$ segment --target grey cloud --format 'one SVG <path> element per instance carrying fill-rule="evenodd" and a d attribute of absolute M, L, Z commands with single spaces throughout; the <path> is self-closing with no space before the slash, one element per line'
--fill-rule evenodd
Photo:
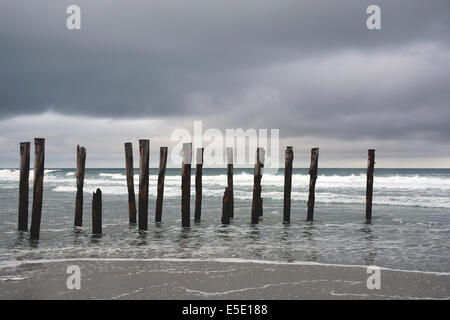
<path fill-rule="evenodd" d="M 182 117 L 208 119 L 210 125 L 234 127 L 281 127 L 285 137 L 302 135 L 329 136 L 345 139 L 370 137 L 404 139 L 414 137 L 447 141 L 450 136 L 446 119 L 450 119 L 449 94 L 450 1 L 440 1 L 331 1 L 296 1 L 292 0 L 270 1 L 251 0 L 231 1 L 141 1 L 76 1 L 82 9 L 82 31 L 65 30 L 65 8 L 74 1 L 3 1 L 0 16 L 0 118 L 5 118 L 23 114 L 38 114 L 48 110 L 64 114 L 112 118 L 163 118 Z M 369 4 L 379 4 L 382 9 L 382 31 L 372 32 L 365 28 L 365 10 Z"/>

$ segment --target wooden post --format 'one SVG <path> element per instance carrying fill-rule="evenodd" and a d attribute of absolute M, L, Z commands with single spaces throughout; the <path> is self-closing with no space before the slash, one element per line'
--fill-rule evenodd
<path fill-rule="evenodd" d="M 192 143 L 183 143 L 183 150 L 182 173 L 182 197 L 181 210 L 182 228 L 190 228 L 190 190 L 191 170 L 192 148 Z"/>
<path fill-rule="evenodd" d="M 18 231 L 28 231 L 28 217 L 29 195 L 29 180 L 30 158 L 30 142 L 20 142 L 20 170 L 19 193 L 19 197 L 18 220 Z"/>
<path fill-rule="evenodd" d="M 259 220 L 262 220 L 263 218 L 263 198 L 260 198 L 259 205 Z"/>
<path fill-rule="evenodd" d="M 370 223 L 372 216 L 372 206 L 373 184 L 373 176 L 374 172 L 375 156 L 375 151 L 374 149 L 370 149 L 369 151 L 368 149 L 368 159 L 367 176 L 366 197 L 366 221 Z"/>
<path fill-rule="evenodd" d="M 230 203 L 230 217 L 234 219 L 234 198 L 233 177 L 233 160 L 234 156 L 233 149 L 232 147 L 227 147 L 227 183 L 229 191 L 231 195 L 230 198 L 231 198 Z"/>
<path fill-rule="evenodd" d="M 77 161 L 76 178 L 77 190 L 76 197 L 75 212 L 75 216 L 74 225 L 80 227 L 82 226 L 83 206 L 83 193 L 84 179 L 85 171 L 86 149 L 77 145 Z"/>
<path fill-rule="evenodd" d="M 286 223 L 290 223 L 291 198 L 292 178 L 292 167 L 294 155 L 293 154 L 293 150 L 292 146 L 287 146 L 285 153 L 285 166 L 284 189 L 284 199 L 283 222 Z"/>
<path fill-rule="evenodd" d="M 128 141 L 125 145 L 125 151 L 126 173 L 128 193 L 129 220 L 129 224 L 136 224 L 137 220 L 136 219 L 136 203 L 134 185 L 134 173 L 133 154 L 132 143 Z"/>
<path fill-rule="evenodd" d="M 93 192 L 92 207 L 92 234 L 101 235 L 102 233 L 102 193 L 100 189 L 97 189 L 96 192 Z"/>
<path fill-rule="evenodd" d="M 253 198 L 252 203 L 251 224 L 257 224 L 259 220 L 261 213 L 261 181 L 263 170 L 264 164 L 264 160 L 265 152 L 263 148 L 257 148 L 256 155 L 255 167 L 254 172 L 254 177 Z"/>
<path fill-rule="evenodd" d="M 307 221 L 313 221 L 314 210 L 315 198 L 315 186 L 317 178 L 318 164 L 319 152 L 319 148 L 314 148 L 312 149 L 311 150 L 311 161 L 309 173 L 310 173 L 309 192 L 309 196 L 307 206 L 308 206 L 307 215 Z"/>
<path fill-rule="evenodd" d="M 201 220 L 201 215 L 202 193 L 202 176 L 203 158 L 204 148 L 197 148 L 196 157 L 196 167 L 195 188 L 196 192 L 195 193 L 195 203 L 194 222 L 199 223 Z"/>
<path fill-rule="evenodd" d="M 231 215 L 231 204 L 232 206 L 231 199 L 232 201 L 231 194 L 232 196 L 231 190 L 227 187 L 225 190 L 223 198 L 222 218 L 221 219 L 222 224 L 227 225 L 231 224 L 230 223 Z"/>
<path fill-rule="evenodd" d="M 35 148 L 34 171 L 33 200 L 32 211 L 32 215 L 30 233 L 30 240 L 39 240 L 42 206 L 43 188 L 44 172 L 45 150 L 45 139 L 41 138 L 35 138 Z"/>
<path fill-rule="evenodd" d="M 158 177 L 157 196 L 156 202 L 155 217 L 155 222 L 161 222 L 163 202 L 164 190 L 164 184 L 165 176 L 167 161 L 168 148 L 166 147 L 160 147 L 160 157 Z"/>
<path fill-rule="evenodd" d="M 140 169 L 139 192 L 139 209 L 138 226 L 139 230 L 148 230 L 148 204 L 149 182 L 149 158 L 150 140 L 139 140 L 140 152 Z"/>

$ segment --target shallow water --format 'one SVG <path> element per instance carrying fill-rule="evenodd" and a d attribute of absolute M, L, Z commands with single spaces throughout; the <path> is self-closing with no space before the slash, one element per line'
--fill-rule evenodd
<path fill-rule="evenodd" d="M 81 258 L 183 258 L 206 259 L 229 258 L 277 261 L 305 261 L 341 264 L 377 265 L 390 268 L 450 272 L 450 169 L 375 169 L 373 219 L 372 224 L 365 224 L 365 169 L 320 169 L 316 190 L 315 222 L 305 222 L 309 177 L 307 169 L 295 169 L 293 179 L 291 225 L 282 225 L 283 182 L 284 174 L 282 170 L 277 174 L 265 172 L 262 181 L 264 204 L 264 219 L 256 226 L 250 225 L 250 215 L 253 178 L 251 169 L 235 169 L 234 176 L 235 206 L 235 218 L 230 227 L 220 226 L 222 196 L 227 182 L 226 169 L 204 169 L 202 222 L 198 225 L 192 223 L 189 231 L 180 228 L 180 187 L 181 183 L 180 170 L 167 169 L 162 224 L 157 227 L 153 221 L 156 192 L 157 169 L 150 170 L 149 232 L 140 232 L 128 224 L 127 190 L 124 169 L 87 169 L 85 183 L 84 228 L 73 229 L 75 193 L 75 169 L 45 170 L 44 197 L 40 242 L 30 242 L 26 233 L 17 232 L 18 170 L 0 168 L 0 264 L 18 260 Z M 103 193 L 103 237 L 91 237 L 90 204 L 92 191 L 99 186 Z M 192 217 L 195 192 L 193 169 L 191 211 Z M 135 185 L 137 190 L 138 174 L 136 170 Z M 32 196 L 30 192 L 30 208 Z"/>

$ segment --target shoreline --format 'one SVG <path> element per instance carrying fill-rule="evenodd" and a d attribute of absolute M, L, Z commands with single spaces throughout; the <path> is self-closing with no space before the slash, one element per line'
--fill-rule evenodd
<path fill-rule="evenodd" d="M 367 279 L 372 275 L 367 272 L 367 266 L 353 266 L 322 264 L 310 262 L 280 263 L 261 260 L 223 259 L 202 260 L 198 259 L 117 259 L 76 258 L 68 259 L 18 261 L 10 264 L 0 264 L 0 299 L 195 299 L 257 299 L 275 300 L 282 299 L 293 300 L 310 299 L 450 299 L 450 273 L 406 270 L 395 270 L 387 268 L 380 268 L 380 289 L 367 289 Z M 66 285 L 68 277 L 67 268 L 72 265 L 79 266 L 81 274 L 81 290 L 69 290 Z"/>

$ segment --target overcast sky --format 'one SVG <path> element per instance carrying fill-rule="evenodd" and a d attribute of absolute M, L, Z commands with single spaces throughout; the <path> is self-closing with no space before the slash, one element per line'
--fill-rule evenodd
<path fill-rule="evenodd" d="M 137 159 L 137 139 L 151 138 L 151 164 L 157 166 L 159 147 L 163 145 L 174 146 L 169 134 L 177 128 L 192 129 L 194 120 L 202 120 L 204 128 L 256 128 L 279 129 L 282 152 L 286 145 L 294 145 L 296 166 L 307 167 L 309 159 L 309 148 L 317 146 L 321 148 L 320 165 L 324 167 L 365 167 L 368 147 L 377 149 L 377 167 L 450 167 L 450 0 L 384 0 L 270 0 L 145 0 L 110 1 L 102 0 L 40 1 L 0 0 L 0 167 L 18 167 L 19 141 L 31 141 L 35 137 L 45 137 L 47 145 L 46 167 L 74 167 L 76 144 L 87 146 L 87 167 L 120 167 L 124 165 L 123 142 L 134 141 Z M 81 30 L 66 30 L 66 9 L 71 3 L 81 6 Z M 381 6 L 381 30 L 368 30 L 366 9 L 370 3 Z"/>

